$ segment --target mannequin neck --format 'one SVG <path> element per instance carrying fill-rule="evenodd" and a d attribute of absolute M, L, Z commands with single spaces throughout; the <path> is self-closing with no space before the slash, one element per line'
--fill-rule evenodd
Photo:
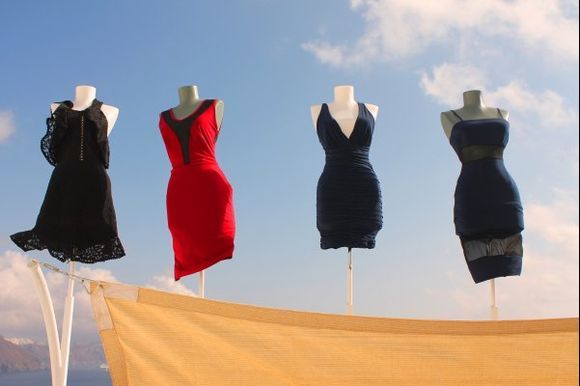
<path fill-rule="evenodd" d="M 463 93 L 463 97 L 464 107 L 471 108 L 483 109 L 486 107 L 483 100 L 482 92 L 479 90 L 470 90 Z"/>
<path fill-rule="evenodd" d="M 198 103 L 200 99 L 197 86 L 193 85 L 189 85 L 187 86 L 181 86 L 178 90 L 180 105 L 194 105 Z"/>
<path fill-rule="evenodd" d="M 92 86 L 84 85 L 80 85 L 75 88 L 75 98 L 73 104 L 74 108 L 79 110 L 84 109 L 90 106 L 96 97 L 96 88 Z"/>
<path fill-rule="evenodd" d="M 354 86 L 336 86 L 334 89 L 334 103 L 339 105 L 350 106 L 356 104 L 354 96 Z"/>

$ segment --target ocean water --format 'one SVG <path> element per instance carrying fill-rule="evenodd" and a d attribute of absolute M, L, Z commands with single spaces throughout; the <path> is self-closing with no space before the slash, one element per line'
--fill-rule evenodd
<path fill-rule="evenodd" d="M 39 371 L 37 372 L 33 372 L 9 374 L 0 375 L 0 386 L 50 386 L 51 384 L 50 371 Z M 68 386 L 112 386 L 108 371 L 97 369 L 95 370 L 71 370 L 69 373 L 68 382 Z"/>

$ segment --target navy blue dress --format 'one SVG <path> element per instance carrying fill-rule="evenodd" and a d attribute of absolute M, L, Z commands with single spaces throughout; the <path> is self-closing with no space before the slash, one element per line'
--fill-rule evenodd
<path fill-rule="evenodd" d="M 359 103 L 359 112 L 351 137 L 346 137 L 339 125 L 331 115 L 327 104 L 323 104 L 317 123 L 317 134 L 326 154 L 326 164 L 318 182 L 317 191 L 317 227 L 321 236 L 320 244 L 322 249 L 347 247 L 348 248 L 375 248 L 375 236 L 382 227 L 382 209 L 380 185 L 369 160 L 369 151 L 375 124 L 374 118 L 363 103 Z"/>
<path fill-rule="evenodd" d="M 455 193 L 454 220 L 457 234 L 460 238 L 466 261 L 474 281 L 477 283 L 499 277 L 521 275 L 523 253 L 521 232 L 524 228 L 523 211 L 517 186 L 505 167 L 503 159 L 503 152 L 509 140 L 509 122 L 505 120 L 498 108 L 498 119 L 463 120 L 455 111 L 451 111 L 460 121 L 455 124 L 451 132 L 450 143 L 460 159 L 462 166 Z"/>

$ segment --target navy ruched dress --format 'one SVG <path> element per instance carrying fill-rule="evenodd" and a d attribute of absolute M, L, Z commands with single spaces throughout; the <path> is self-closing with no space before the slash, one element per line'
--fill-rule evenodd
<path fill-rule="evenodd" d="M 509 122 L 505 120 L 498 108 L 498 119 L 488 119 L 464 120 L 455 111 L 451 111 L 459 120 L 453 127 L 450 137 L 450 143 L 460 159 L 462 166 L 455 193 L 454 220 L 457 234 L 460 238 L 466 261 L 474 281 L 478 283 L 499 277 L 521 275 L 523 251 L 521 233 L 524 228 L 523 211 L 517 186 L 505 167 L 503 159 L 503 152 L 509 140 Z"/>
<path fill-rule="evenodd" d="M 337 122 L 331 115 L 327 104 L 323 104 L 317 123 L 317 134 L 326 154 L 326 164 L 318 182 L 317 191 L 317 227 L 321 235 L 320 244 L 322 249 L 347 247 L 348 248 L 364 248 L 371 249 L 375 247 L 375 238 L 382 225 L 382 209 L 380 184 L 369 160 L 369 152 L 375 124 L 374 118 L 363 103 L 359 103 L 359 113 L 352 133 L 349 138 L 344 134 Z"/>

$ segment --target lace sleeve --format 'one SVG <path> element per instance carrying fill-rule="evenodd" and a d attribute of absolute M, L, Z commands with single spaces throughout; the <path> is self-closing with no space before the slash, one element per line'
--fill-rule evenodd
<path fill-rule="evenodd" d="M 56 112 L 51 114 L 46 120 L 46 124 L 47 128 L 46 134 L 42 138 L 40 143 L 41 147 L 41 151 L 46 159 L 51 165 L 56 166 L 58 157 L 58 146 L 62 140 L 64 136 L 65 128 L 57 124 L 57 120 L 55 115 Z"/>

